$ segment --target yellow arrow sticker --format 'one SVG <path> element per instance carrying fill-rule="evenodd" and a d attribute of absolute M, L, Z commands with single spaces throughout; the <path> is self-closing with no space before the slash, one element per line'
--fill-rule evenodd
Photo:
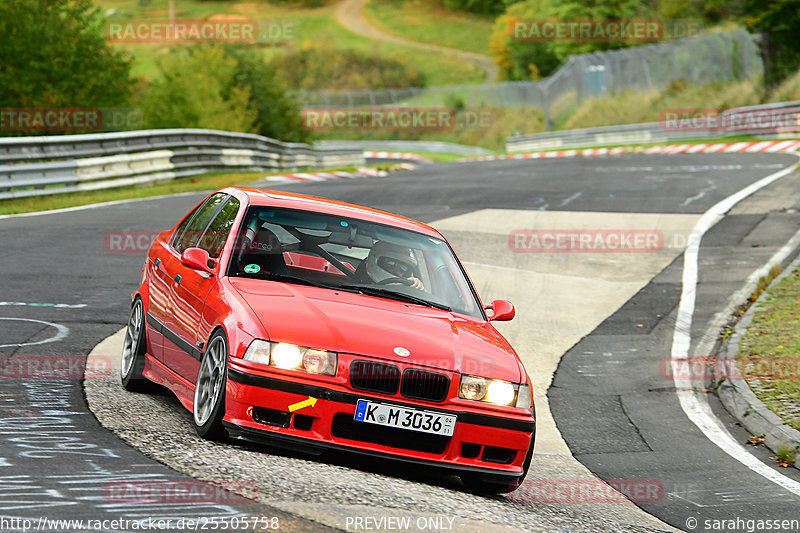
<path fill-rule="evenodd" d="M 306 407 L 313 407 L 317 402 L 317 398 L 308 397 L 308 399 L 291 405 L 288 408 L 290 412 L 293 412 L 302 409 Z"/>

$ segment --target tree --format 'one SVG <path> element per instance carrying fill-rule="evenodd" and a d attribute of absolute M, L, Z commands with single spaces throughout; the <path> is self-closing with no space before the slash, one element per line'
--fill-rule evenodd
<path fill-rule="evenodd" d="M 237 83 L 237 61 L 225 53 L 222 46 L 200 45 L 166 57 L 159 65 L 159 76 L 148 85 L 143 86 L 137 99 L 143 110 L 145 126 L 149 128 L 203 128 L 242 132 L 256 132 L 257 111 L 251 103 L 251 86 Z"/>
<path fill-rule="evenodd" d="M 305 142 L 310 141 L 310 132 L 303 128 L 300 106 L 285 82 L 272 64 L 266 62 L 250 49 L 240 47 L 227 48 L 227 52 L 236 62 L 235 83 L 240 86 L 250 87 L 250 106 L 256 111 L 256 129 L 259 134 L 284 141 Z"/>
<path fill-rule="evenodd" d="M 502 0 L 444 0 L 444 7 L 451 10 L 457 10 L 483 14 L 497 14 L 502 13 L 504 8 L 509 0 L 504 1 Z"/>
<path fill-rule="evenodd" d="M 124 105 L 131 94 L 133 82 L 130 76 L 130 59 L 109 47 L 103 38 L 102 26 L 103 20 L 89 0 L 0 0 L 0 34 L 3 42 L 0 48 L 0 107 L 107 107 Z"/>
<path fill-rule="evenodd" d="M 505 14 L 496 20 L 490 42 L 490 48 L 502 70 L 502 75 L 507 79 L 518 80 L 533 79 L 550 74 L 571 55 L 627 47 L 629 43 L 619 40 L 614 40 L 595 42 L 583 42 L 564 40 L 545 40 L 531 41 L 515 38 L 513 34 L 515 20 L 528 24 L 536 21 L 555 20 L 565 21 L 586 20 L 601 21 L 615 19 L 630 19 L 642 16 L 649 10 L 641 0 L 523 0 L 508 7 Z"/>
<path fill-rule="evenodd" d="M 743 10 L 743 20 L 749 30 L 760 32 L 764 35 L 763 49 L 766 66 L 766 83 L 774 84 L 786 78 L 800 67 L 800 50 L 797 45 L 800 28 L 800 0 L 746 0 Z"/>

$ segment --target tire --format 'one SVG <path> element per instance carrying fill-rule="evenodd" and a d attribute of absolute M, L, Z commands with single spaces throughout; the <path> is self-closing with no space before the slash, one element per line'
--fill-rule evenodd
<path fill-rule="evenodd" d="M 460 475 L 463 485 L 471 492 L 482 494 L 505 494 L 515 491 L 522 483 L 526 476 L 532 461 L 534 445 L 533 438 L 523 465 L 523 472 L 521 476 L 510 481 L 509 480 L 497 481 L 473 474 L 464 474 Z"/>
<path fill-rule="evenodd" d="M 122 386 L 127 390 L 133 392 L 144 392 L 150 388 L 150 383 L 143 375 L 145 363 L 145 354 L 147 348 L 144 315 L 144 307 L 141 298 L 137 296 L 133 304 L 123 344 L 120 373 Z"/>
<path fill-rule="evenodd" d="M 227 379 L 227 369 L 229 353 L 227 340 L 224 332 L 217 332 L 211 338 L 203 355 L 195 384 L 195 389 L 192 413 L 193 422 L 198 435 L 209 440 L 223 440 L 228 436 L 221 422 L 225 413 L 225 399 Z"/>

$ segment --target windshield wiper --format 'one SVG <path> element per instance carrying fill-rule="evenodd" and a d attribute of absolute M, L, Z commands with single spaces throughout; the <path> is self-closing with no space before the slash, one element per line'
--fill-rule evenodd
<path fill-rule="evenodd" d="M 280 281 L 311 286 L 335 290 L 339 289 L 337 287 L 299 277 L 268 272 L 262 272 L 255 274 L 249 274 L 257 277 L 266 278 L 271 280 Z"/>
<path fill-rule="evenodd" d="M 388 298 L 407 302 L 419 305 L 431 307 L 447 311 L 453 311 L 450 307 L 446 305 L 391 290 L 386 288 L 358 285 L 343 285 L 338 288 L 356 290 L 368 295 Z"/>

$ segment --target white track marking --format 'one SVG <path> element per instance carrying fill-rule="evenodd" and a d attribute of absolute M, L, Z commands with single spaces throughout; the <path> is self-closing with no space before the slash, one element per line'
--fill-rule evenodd
<path fill-rule="evenodd" d="M 709 180 L 709 185 L 694 196 L 688 198 L 682 202 L 681 207 L 685 207 L 691 203 L 704 197 L 708 193 L 716 189 L 717 189 L 717 185 L 711 180 Z"/>
<path fill-rule="evenodd" d="M 687 247 L 684 253 L 684 266 L 682 280 L 682 292 L 673 337 L 671 356 L 674 376 L 678 375 L 676 371 L 681 361 L 688 358 L 691 344 L 691 329 L 695 305 L 698 276 L 698 260 L 701 238 L 713 225 L 716 219 L 726 213 L 736 204 L 761 189 L 792 172 L 797 165 L 793 165 L 780 171 L 767 176 L 719 202 L 704 213 L 691 232 Z M 750 453 L 730 435 L 715 416 L 706 402 L 702 402 L 692 389 L 692 381 L 673 378 L 682 409 L 690 420 L 704 433 L 707 438 L 730 456 L 760 475 L 795 494 L 800 495 L 800 483 L 781 474 L 763 463 Z"/>
<path fill-rule="evenodd" d="M 87 304 L 80 304 L 46 303 L 24 302 L 16 302 L 0 301 L 0 307 L 10 306 L 25 307 L 50 308 L 63 309 L 78 309 L 87 307 Z"/>
<path fill-rule="evenodd" d="M 582 192 L 577 192 L 565 199 L 557 205 L 559 206 L 557 207 L 563 207 L 575 200 L 579 198 L 582 194 Z"/>
<path fill-rule="evenodd" d="M 44 344 L 58 341 L 66 337 L 69 333 L 69 328 L 60 324 L 53 323 L 39 320 L 24 318 L 14 318 L 0 317 L 0 321 L 21 321 L 32 322 L 42 324 L 56 329 L 56 334 L 53 336 L 43 340 L 34 342 L 24 343 L 8 344 L 0 345 L 0 348 L 30 346 Z"/>
<path fill-rule="evenodd" d="M 85 205 L 37 212 L 4 215 L 0 215 L 0 220 L 10 218 L 38 216 L 82 211 L 92 209 L 112 206 L 135 202 L 149 201 L 167 198 L 172 198 L 193 195 L 202 195 L 205 191 L 194 191 L 190 192 L 132 199 L 121 200 L 106 202 Z"/>

